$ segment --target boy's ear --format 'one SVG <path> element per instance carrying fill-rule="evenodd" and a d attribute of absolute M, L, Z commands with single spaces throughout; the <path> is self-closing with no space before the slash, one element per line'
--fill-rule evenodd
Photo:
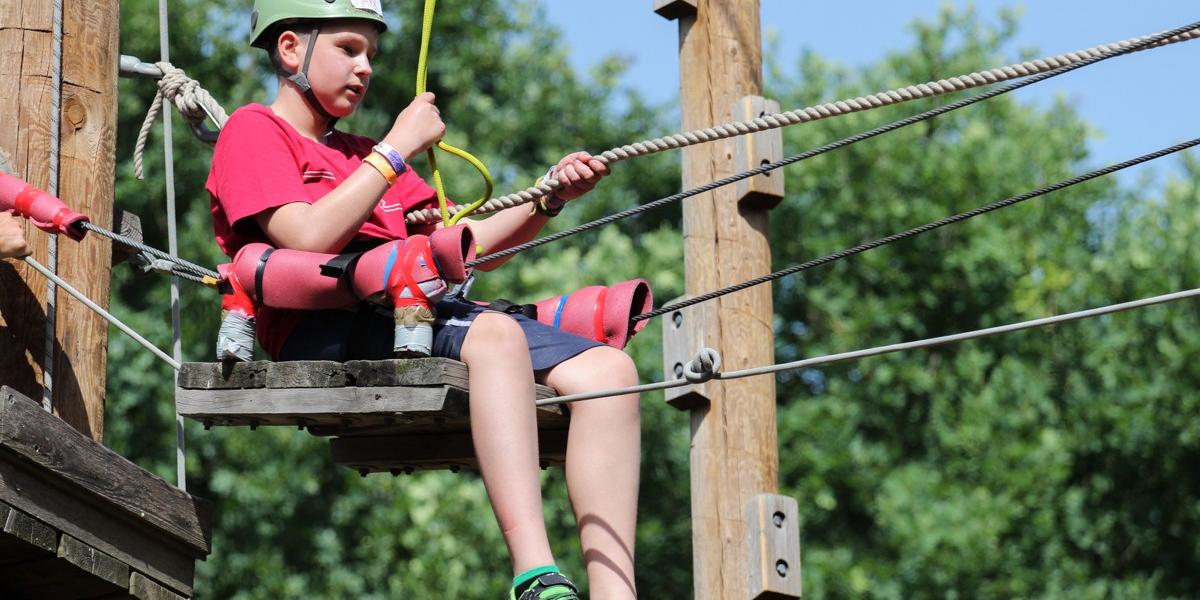
<path fill-rule="evenodd" d="M 288 70 L 293 73 L 298 72 L 302 65 L 307 42 L 306 39 L 295 32 L 290 30 L 284 30 L 279 36 L 276 42 L 277 51 L 281 64 Z"/>

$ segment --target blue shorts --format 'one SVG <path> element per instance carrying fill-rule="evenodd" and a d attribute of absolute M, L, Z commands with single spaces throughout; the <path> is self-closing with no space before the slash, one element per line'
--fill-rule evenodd
<path fill-rule="evenodd" d="M 328 360 L 342 362 L 349 360 L 379 360 L 392 358 L 394 323 L 390 310 L 380 311 L 378 307 L 364 304 L 355 311 L 323 310 L 307 312 L 284 343 L 278 360 Z M 510 315 L 521 327 L 528 343 L 534 372 L 549 369 L 601 343 L 574 335 L 521 315 Z M 459 360 L 463 343 L 473 319 L 488 309 L 476 304 L 457 299 L 446 299 L 436 306 L 437 319 L 433 329 L 433 355 Z"/>

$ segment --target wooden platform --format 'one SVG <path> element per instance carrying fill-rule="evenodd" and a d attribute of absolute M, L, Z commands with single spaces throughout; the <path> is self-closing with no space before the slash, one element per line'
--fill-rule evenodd
<path fill-rule="evenodd" d="M 74 599 L 81 598 L 137 598 L 143 600 L 169 600 L 191 597 L 195 561 L 205 559 L 211 550 L 211 508 L 79 433 L 29 399 L 7 387 L 0 387 L 0 598 Z"/>
<path fill-rule="evenodd" d="M 185 363 L 177 376 L 176 402 L 179 414 L 211 426 L 296 426 L 318 436 L 330 437 L 334 461 L 365 474 L 373 472 L 410 473 L 416 470 L 478 468 L 470 438 L 466 365 L 442 358 L 403 360 L 333 362 L 321 361 L 222 363 Z M 538 409 L 539 438 L 543 467 L 564 462 L 569 417 L 563 407 Z M 553 389 L 538 385 L 537 399 L 554 397 Z"/>

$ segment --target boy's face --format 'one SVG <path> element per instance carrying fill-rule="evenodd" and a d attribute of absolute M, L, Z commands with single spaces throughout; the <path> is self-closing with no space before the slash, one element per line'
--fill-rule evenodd
<path fill-rule="evenodd" d="M 356 109 L 366 93 L 372 72 L 371 61 L 377 52 L 378 30 L 371 22 L 360 20 L 335 21 L 323 25 L 317 38 L 307 75 L 313 90 L 327 111 L 335 117 L 345 117 Z M 295 68 L 302 68 L 306 41 L 298 38 L 294 58 L 299 61 Z M 280 38 L 281 54 L 286 60 L 292 57 L 284 55 L 285 35 Z"/>

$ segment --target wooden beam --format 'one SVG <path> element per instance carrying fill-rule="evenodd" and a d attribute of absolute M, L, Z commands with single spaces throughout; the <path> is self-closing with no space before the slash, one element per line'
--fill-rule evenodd
<path fill-rule="evenodd" d="M 119 0 L 64 0 L 60 130 L 50 131 L 52 104 L 52 4 L 41 0 L 15 0 L 0 7 L 0 114 L 9 126 L 0 131 L 0 148 L 11 155 L 18 176 L 41 189 L 49 188 L 50 138 L 57 135 L 60 141 L 58 195 L 97 224 L 111 228 L 114 181 Z M 107 322 L 62 292 L 58 293 L 53 371 L 53 410 L 78 430 L 98 441 L 103 437 L 103 405 L 106 377 Z M 32 398 L 42 398 L 47 286 L 45 279 L 21 263 L 10 263 L 0 270 L 0 285 L 5 291 L 0 307 L 0 380 Z M 108 305 L 111 256 L 111 243 L 98 236 L 89 236 L 79 243 L 60 238 L 57 266 L 61 276 L 103 307 Z M 27 226 L 26 233 L 35 259 L 47 264 L 48 235 Z"/>
<path fill-rule="evenodd" d="M 63 422 L 48 415 L 37 406 L 7 387 L 0 387 L 0 450 L 8 451 L 41 468 L 52 476 L 74 484 L 80 491 L 94 495 L 98 499 L 172 536 L 201 557 L 209 553 L 210 509 L 207 504 L 189 495 L 110 450 L 73 430 Z"/>
<path fill-rule="evenodd" d="M 747 598 L 749 573 L 743 506 L 754 496 L 778 491 L 778 460 L 774 378 L 761 377 L 706 384 L 708 403 L 692 410 L 691 476 L 695 599 Z M 731 108 L 743 97 L 762 94 L 760 11 L 758 0 L 698 0 L 696 13 L 679 19 L 682 129 L 693 130 L 732 120 Z M 753 204 L 740 204 L 731 185 L 685 201 L 683 205 L 686 293 L 696 295 L 769 273 L 768 211 Z M 705 343 L 721 352 L 726 371 L 774 363 L 773 311 L 770 285 L 762 285 L 716 299 L 716 318 L 702 324 Z M 724 140 L 683 149 L 683 188 L 690 188 L 736 173 L 736 140 Z"/>

